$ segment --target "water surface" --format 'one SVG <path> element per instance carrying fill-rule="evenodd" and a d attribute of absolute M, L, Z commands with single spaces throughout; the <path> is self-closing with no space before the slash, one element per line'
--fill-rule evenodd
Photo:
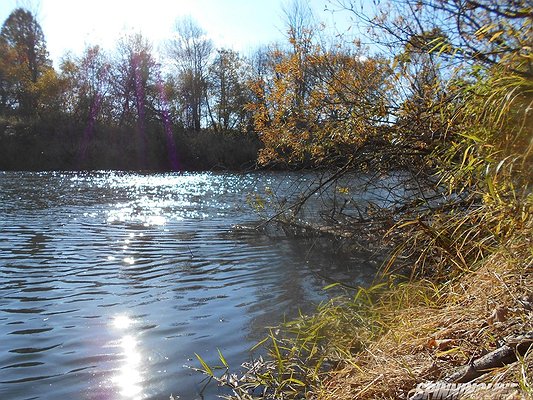
<path fill-rule="evenodd" d="M 265 335 L 265 326 L 278 324 L 284 316 L 294 317 L 299 309 L 308 310 L 328 296 L 322 289 L 331 279 L 348 281 L 355 285 L 371 281 L 376 264 L 362 257 L 334 255 L 309 240 L 266 236 L 252 232 L 232 230 L 233 225 L 257 220 L 257 216 L 246 201 L 258 194 L 270 193 L 268 187 L 292 195 L 296 184 L 306 186 L 313 176 L 264 173 L 251 175 L 203 173 L 195 174 L 147 174 L 110 172 L 88 173 L 32 173 L 0 172 L 0 377 L 0 399 L 168 399 L 170 394 L 183 399 L 215 398 L 217 389 L 213 387 L 202 393 L 202 377 L 184 366 L 198 366 L 194 352 L 214 363 L 218 347 L 233 366 L 249 359 L 248 349 Z"/>

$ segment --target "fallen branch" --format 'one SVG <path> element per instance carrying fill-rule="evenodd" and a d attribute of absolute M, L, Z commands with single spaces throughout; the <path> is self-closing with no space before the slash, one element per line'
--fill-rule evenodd
<path fill-rule="evenodd" d="M 490 391 L 492 398 L 507 398 L 509 391 L 516 390 L 518 386 L 515 384 L 502 384 L 498 383 L 494 384 L 472 383 L 471 381 L 495 368 L 499 368 L 517 361 L 517 357 L 525 355 L 533 346 L 533 333 L 527 333 L 529 334 L 508 338 L 505 345 L 479 358 L 468 365 L 462 367 L 443 381 L 439 382 L 426 382 L 418 384 L 416 388 L 410 391 L 408 395 L 408 400 L 454 400 L 463 398 L 465 396 L 472 396 L 481 391 Z"/>
<path fill-rule="evenodd" d="M 306 202 L 315 194 L 325 187 L 338 179 L 348 172 L 353 167 L 352 162 L 351 157 L 349 162 L 348 162 L 325 181 L 321 183 L 307 193 L 296 202 L 288 207 L 282 209 L 274 215 L 269 218 L 258 225 L 257 225 L 256 229 L 260 229 L 264 227 L 268 224 L 273 221 L 279 221 L 280 217 L 290 212 L 293 220 L 295 215 L 296 216 Z"/>
<path fill-rule="evenodd" d="M 517 355 L 524 356 L 533 344 L 533 333 L 528 334 L 507 339 L 507 343 L 501 347 L 481 357 L 467 365 L 462 367 L 456 372 L 445 379 L 446 382 L 455 383 L 462 383 L 469 382 L 493 369 L 502 367 L 517 361 Z"/>

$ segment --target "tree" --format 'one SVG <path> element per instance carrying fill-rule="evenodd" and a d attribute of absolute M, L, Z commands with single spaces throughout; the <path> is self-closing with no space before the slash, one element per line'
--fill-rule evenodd
<path fill-rule="evenodd" d="M 99 45 L 87 47 L 81 57 L 77 57 L 67 56 L 63 59 L 60 67 L 62 76 L 67 83 L 68 90 L 66 91 L 65 110 L 77 121 L 83 123 L 88 123 L 91 119 L 92 121 L 103 120 L 106 115 L 107 122 L 111 124 L 110 106 L 109 101 L 111 86 L 111 65 L 107 56 Z"/>
<path fill-rule="evenodd" d="M 505 63 L 516 73 L 529 79 L 533 76 L 532 62 L 528 57 L 533 31 L 533 24 L 531 14 L 531 2 L 527 0 L 502 1 L 498 0 L 394 0 L 383 3 L 375 3 L 375 9 L 371 11 L 361 5 L 359 0 L 330 0 L 333 5 L 353 13 L 360 24 L 376 43 L 387 47 L 397 54 L 407 46 L 416 47 L 427 52 L 439 53 L 441 60 L 450 60 L 456 65 L 459 61 L 471 65 L 475 64 L 490 67 Z M 511 59 L 516 61 L 507 63 Z"/>
<path fill-rule="evenodd" d="M 14 67 L 16 60 L 16 56 L 14 51 L 6 42 L 0 38 L 0 113 L 6 113 L 14 110 L 17 105 L 17 100 L 14 94 L 15 94 L 16 71 Z"/>
<path fill-rule="evenodd" d="M 135 127 L 135 134 L 131 139 L 137 153 L 140 167 L 145 169 L 148 165 L 149 147 L 153 138 L 147 136 L 153 132 L 149 129 L 149 124 L 157 119 L 156 103 L 159 99 L 158 81 L 159 69 L 152 53 L 152 46 L 140 33 L 124 37 L 119 41 L 111 69 L 112 82 L 111 87 L 111 97 L 115 118 L 120 127 Z"/>
<path fill-rule="evenodd" d="M 454 138 L 448 119 L 457 120 L 456 115 L 463 112 L 458 109 L 467 105 L 465 98 L 470 96 L 469 105 L 480 100 L 471 94 L 480 89 L 478 95 L 491 96 L 484 92 L 489 85 L 498 82 L 502 90 L 506 84 L 510 99 L 514 99 L 515 114 L 522 114 L 522 118 L 531 118 L 528 108 L 533 77 L 533 58 L 531 54 L 531 39 L 533 35 L 533 12 L 530 0 L 520 0 L 503 2 L 498 0 L 393 0 L 377 5 L 373 11 L 361 8 L 358 0 L 333 0 L 332 3 L 352 13 L 361 24 L 379 44 L 388 48 L 396 61 L 399 76 L 409 81 L 410 90 L 396 116 L 400 122 L 411 121 L 413 116 L 424 116 L 424 122 L 406 126 L 417 135 L 429 134 L 433 137 Z M 497 146 L 514 141 L 496 140 Z M 484 110 L 478 110 L 475 115 L 485 115 Z M 443 111 L 451 115 L 442 116 Z M 522 145 L 527 141 L 520 139 Z"/>
<path fill-rule="evenodd" d="M 111 72 L 112 80 L 112 99 L 114 107 L 115 118 L 120 126 L 131 126 L 136 124 L 142 132 L 146 123 L 155 117 L 155 102 L 158 96 L 157 88 L 157 79 L 158 67 L 153 55 L 151 44 L 140 34 L 125 37 L 118 42 L 115 58 L 112 64 Z"/>
<path fill-rule="evenodd" d="M 237 129 L 242 129 L 246 126 L 247 118 L 247 114 L 244 106 L 249 99 L 248 92 L 245 81 L 247 74 L 243 63 L 237 52 L 226 49 L 219 49 L 215 58 L 209 69 L 209 75 L 208 110 L 213 128 L 218 131 L 227 131 Z"/>
<path fill-rule="evenodd" d="M 398 86 L 408 86 L 399 109 L 393 110 L 395 142 L 401 154 L 408 154 L 409 149 L 402 146 L 418 137 L 422 145 L 429 145 L 428 151 L 418 161 L 417 186 L 424 206 L 402 208 L 405 220 L 397 226 L 408 230 L 398 234 L 409 239 L 401 246 L 414 262 L 415 273 L 440 274 L 440 278 L 475 268 L 482 259 L 498 248 L 508 248 L 511 237 L 520 243 L 531 224 L 531 184 L 533 177 L 533 57 L 531 43 L 533 35 L 533 6 L 530 0 L 503 1 L 497 0 L 396 0 L 374 3 L 377 9 L 372 13 L 354 0 L 336 0 L 336 4 L 350 11 L 378 44 L 389 49 L 394 60 Z M 448 192 L 443 195 L 444 184 Z"/>
<path fill-rule="evenodd" d="M 293 0 L 288 7 L 284 9 L 286 21 L 287 37 L 289 43 L 291 47 L 290 54 L 292 59 L 292 63 L 295 64 L 297 73 L 293 75 L 294 82 L 293 83 L 294 94 L 292 107 L 297 114 L 302 107 L 310 88 L 311 78 L 309 69 L 310 65 L 308 57 L 314 46 L 313 41 L 317 29 L 313 23 L 314 17 L 307 3 L 302 0 Z"/>
<path fill-rule="evenodd" d="M 0 32 L 0 66 L 1 70 L 0 75 L 0 98 L 2 107 L 16 110 L 21 114 L 27 116 L 34 115 L 38 107 L 38 92 L 36 86 L 38 80 L 52 68 L 51 62 L 48 57 L 44 35 L 40 25 L 32 13 L 22 8 L 17 8 L 12 12 L 4 23 Z"/>
<path fill-rule="evenodd" d="M 267 74 L 263 67 L 250 84 L 256 99 L 247 106 L 253 113 L 255 127 L 265 145 L 260 154 L 260 163 L 280 162 L 292 165 L 336 165 L 347 162 L 367 143 L 383 134 L 382 126 L 387 123 L 388 101 L 390 86 L 390 69 L 386 60 L 366 57 L 359 47 L 334 44 L 328 48 L 314 39 L 316 35 L 313 27 L 303 22 L 309 18 L 295 17 L 289 20 L 294 26 L 288 26 L 289 49 L 274 47 L 269 51 Z"/>
<path fill-rule="evenodd" d="M 174 62 L 178 72 L 179 88 L 182 105 L 183 122 L 185 127 L 196 131 L 200 131 L 204 106 L 206 99 L 208 66 L 213 50 L 212 41 L 205 37 L 205 33 L 197 23 L 191 18 L 187 17 L 177 21 L 176 26 L 176 36 L 168 43 L 167 52 Z"/>
<path fill-rule="evenodd" d="M 412 37 L 406 44 L 403 50 L 395 57 L 396 69 L 396 84 L 399 94 L 395 100 L 397 107 L 394 111 L 396 123 L 396 139 L 398 144 L 415 149 L 421 150 L 426 149 L 430 151 L 434 146 L 438 145 L 445 135 L 446 129 L 446 123 L 440 116 L 441 108 L 446 106 L 447 99 L 445 84 L 445 73 L 436 53 L 430 51 L 432 47 L 430 43 L 434 41 L 439 41 L 445 36 L 439 29 L 435 29 L 422 35 Z"/>

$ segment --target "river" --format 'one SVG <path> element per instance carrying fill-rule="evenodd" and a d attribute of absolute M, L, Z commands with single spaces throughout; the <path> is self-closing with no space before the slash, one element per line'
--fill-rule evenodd
<path fill-rule="evenodd" d="M 199 367 L 195 352 L 209 362 L 216 362 L 219 348 L 231 365 L 236 366 L 250 358 L 249 349 L 266 334 L 265 328 L 297 315 L 299 309 L 309 311 L 329 296 L 322 288 L 330 282 L 325 277 L 355 285 L 368 283 L 375 275 L 376 263 L 362 257 L 328 252 L 308 239 L 294 239 L 232 229 L 236 225 L 257 221 L 258 217 L 248 199 L 267 194 L 273 189 L 288 196 L 313 180 L 313 174 L 259 173 L 246 175 L 227 173 L 182 173 L 148 174 L 119 172 L 63 173 L 0 172 L 0 398 L 12 400 L 33 399 L 168 399 L 170 395 L 185 400 L 216 398 L 218 389 L 212 385 L 202 392 L 203 377 L 186 366 Z"/>

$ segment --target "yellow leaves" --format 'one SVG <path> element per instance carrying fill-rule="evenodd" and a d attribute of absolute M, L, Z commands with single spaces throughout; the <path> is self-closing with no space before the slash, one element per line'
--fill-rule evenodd
<path fill-rule="evenodd" d="M 517 27 L 511 25 L 503 21 L 498 24 L 487 24 L 478 29 L 475 33 L 476 38 L 479 40 L 486 40 L 488 37 L 488 42 L 491 43 L 498 40 L 501 36 L 505 34 L 510 37 L 518 37 Z M 502 29 L 503 26 L 506 29 Z"/>
<path fill-rule="evenodd" d="M 38 104 L 37 105 L 42 112 L 55 106 L 62 93 L 65 92 L 64 88 L 66 82 L 59 77 L 53 68 L 50 68 L 45 70 L 41 76 L 33 86 L 33 92 L 37 97 Z"/>
<path fill-rule="evenodd" d="M 254 128 L 260 135 L 265 146 L 258 159 L 262 163 L 278 161 L 290 162 L 310 161 L 318 163 L 328 162 L 328 156 L 331 160 L 351 148 L 360 146 L 374 130 L 374 121 L 386 115 L 385 97 L 389 67 L 383 60 L 370 59 L 359 54 L 345 53 L 340 49 L 333 51 L 320 49 L 320 46 L 309 43 L 303 48 L 295 46 L 292 52 L 271 51 L 272 70 L 270 75 L 259 81 L 250 81 L 250 87 L 256 96 L 257 101 L 246 108 L 254 113 Z"/>
<path fill-rule="evenodd" d="M 263 80 L 259 79 L 253 79 L 255 80 L 251 80 L 248 82 L 248 86 L 253 93 L 257 96 L 261 98 L 264 94 L 264 86 L 265 84 Z"/>
<path fill-rule="evenodd" d="M 337 190 L 340 194 L 347 195 L 350 193 L 350 189 L 347 187 L 338 187 Z"/>
<path fill-rule="evenodd" d="M 504 31 L 499 31 L 495 33 L 494 33 L 490 39 L 489 38 L 489 42 L 493 42 L 494 41 L 504 33 Z"/>
<path fill-rule="evenodd" d="M 259 151 L 258 158 L 258 162 L 263 165 L 266 165 L 276 160 L 276 154 L 272 148 L 269 148 L 265 147 Z"/>
<path fill-rule="evenodd" d="M 449 350 L 455 346 L 457 345 L 457 340 L 453 339 L 439 339 L 431 338 L 428 342 L 426 346 L 431 349 L 435 349 L 441 352 Z"/>
<path fill-rule="evenodd" d="M 425 344 L 425 348 L 435 351 L 435 357 L 441 359 L 446 359 L 455 353 L 461 352 L 460 340 L 451 338 L 442 338 L 431 337 Z"/>
<path fill-rule="evenodd" d="M 479 40 L 484 40 L 490 30 L 494 29 L 497 26 L 494 24 L 487 24 L 478 29 L 475 33 L 476 38 Z"/>
<path fill-rule="evenodd" d="M 46 90 L 46 89 L 51 87 L 57 85 L 59 81 L 57 74 L 53 68 L 49 68 L 43 73 L 36 83 L 37 87 L 41 89 L 42 90 Z"/>

